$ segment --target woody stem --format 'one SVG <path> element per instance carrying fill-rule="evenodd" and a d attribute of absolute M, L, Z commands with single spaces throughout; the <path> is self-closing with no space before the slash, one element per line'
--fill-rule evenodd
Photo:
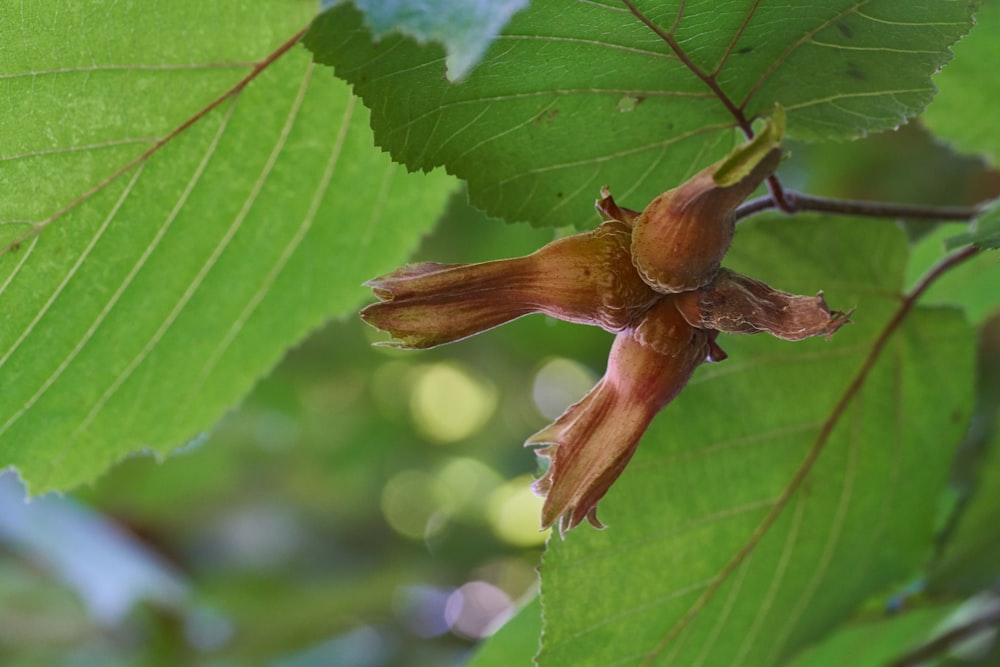
<path fill-rule="evenodd" d="M 933 221 L 970 221 L 982 212 L 982 205 L 968 207 L 948 206 L 930 206 L 846 200 L 813 196 L 791 191 L 785 191 L 783 205 L 776 202 L 772 194 L 747 201 L 736 210 L 733 217 L 737 221 L 766 210 L 778 209 L 790 214 L 801 212 L 823 212 L 865 217 Z"/>

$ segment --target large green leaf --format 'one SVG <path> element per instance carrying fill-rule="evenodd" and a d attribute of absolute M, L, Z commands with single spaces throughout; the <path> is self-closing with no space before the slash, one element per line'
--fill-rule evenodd
<path fill-rule="evenodd" d="M 1000 90 L 1000 70 L 996 67 L 1000 54 L 1000 5 L 994 0 L 986 0 L 976 13 L 976 28 L 954 48 L 957 58 L 933 79 L 940 91 L 922 119 L 937 135 L 950 141 L 962 151 L 981 154 L 995 165 L 1000 157 L 1000 129 L 996 124 L 998 94 Z"/>
<path fill-rule="evenodd" d="M 936 592 L 970 594 L 980 590 L 990 588 L 1000 574 L 1000 533 L 996 530 L 1000 520 L 1000 315 L 994 315 L 981 329 L 977 370 L 977 391 L 971 427 L 965 440 L 953 475 L 961 503 L 946 533 L 943 546 L 929 569 L 929 588 Z"/>
<path fill-rule="evenodd" d="M 789 663 L 787 667 L 842 667 L 846 665 L 853 667 L 884 667 L 932 638 L 939 625 L 955 610 L 955 605 L 910 610 L 885 616 L 876 620 L 871 619 L 846 626 L 818 645 L 807 649 Z"/>
<path fill-rule="evenodd" d="M 454 86 L 444 78 L 444 52 L 436 45 L 420 46 L 401 35 L 373 41 L 359 13 L 351 6 L 340 6 L 317 18 L 305 40 L 319 62 L 334 65 L 336 74 L 349 81 L 373 112 L 376 141 L 413 170 L 442 166 L 469 181 L 473 202 L 500 217 L 546 225 L 592 225 L 592 202 L 602 185 L 608 185 L 621 203 L 636 208 L 724 153 L 732 142 L 735 116 L 656 34 L 620 3 L 552 1 L 534 3 L 514 18 L 466 81 Z M 647 0 L 637 3 L 666 31 L 679 15 L 675 41 L 746 120 L 768 112 L 777 101 L 788 110 L 788 135 L 805 139 L 849 138 L 896 126 L 920 111 L 935 92 L 929 76 L 949 58 L 948 46 L 970 28 L 967 2 L 912 3 L 901 0 L 814 0 L 796 3 L 699 1 L 667 4 Z"/>
<path fill-rule="evenodd" d="M 487 49 L 513 14 L 526 6 L 529 0 L 438 0 L 433 3 L 400 3 L 381 0 L 351 0 L 364 13 L 367 25 L 376 39 L 395 31 L 412 37 L 420 43 L 431 41 L 441 43 L 447 51 L 446 66 L 449 79 L 460 80 L 480 61 Z M 343 0 L 326 0 L 324 6 L 335 6 Z"/>
<path fill-rule="evenodd" d="M 799 294 L 823 290 L 834 308 L 857 307 L 852 323 L 832 339 L 788 343 L 760 336 L 719 339 L 730 359 L 701 369 L 679 398 L 656 419 L 629 467 L 600 506 L 607 531 L 577 530 L 549 547 L 541 570 L 544 630 L 541 665 L 654 665 L 772 665 L 791 656 L 845 618 L 863 600 L 914 573 L 930 546 L 938 497 L 945 486 L 954 445 L 962 436 L 969 410 L 973 345 L 969 328 L 954 309 L 918 308 L 911 311 L 868 369 L 864 365 L 900 304 L 907 245 L 901 230 L 873 221 L 807 217 L 793 221 L 773 219 L 741 227 L 727 262 L 733 268 Z M 817 444 L 826 444 L 812 470 L 750 553 L 699 610 L 696 603 L 776 508 L 784 490 Z"/>
<path fill-rule="evenodd" d="M 238 2 L 187 2 L 153 8 L 141 1 L 69 7 L 56 1 L 32 3 L 0 22 L 2 50 L 0 94 L 8 106 L 0 133 L 0 179 L 6 187 L 0 210 L 3 253 L 0 257 L 0 373 L 0 466 L 16 465 L 34 492 L 67 487 L 93 478 L 111 463 L 143 446 L 163 453 L 205 430 L 278 360 L 285 349 L 328 318 L 345 312 L 362 299 L 361 281 L 404 260 L 443 205 L 452 182 L 445 175 L 409 176 L 372 146 L 367 113 L 344 85 L 318 72 L 302 47 L 294 47 L 244 88 L 143 161 L 116 173 L 231 87 L 309 21 L 313 3 L 294 0 L 265 3 L 249 12 Z"/>
<path fill-rule="evenodd" d="M 1000 253 L 993 251 L 981 251 L 973 258 L 958 265 L 940 277 L 927 291 L 922 300 L 924 304 L 956 305 L 963 308 L 971 322 L 978 324 L 1000 308 L 996 286 L 1000 281 Z M 977 230 L 986 231 L 983 227 L 975 228 L 969 233 L 969 226 L 958 223 L 943 224 L 913 245 L 907 272 L 907 283 L 913 283 L 927 270 L 950 254 L 949 247 L 955 239 L 968 234 L 976 234 Z M 1000 217 L 997 211 L 985 214 L 981 219 L 994 220 Z"/>

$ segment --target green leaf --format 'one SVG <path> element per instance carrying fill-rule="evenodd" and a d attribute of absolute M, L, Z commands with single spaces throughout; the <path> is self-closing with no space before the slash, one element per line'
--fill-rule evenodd
<path fill-rule="evenodd" d="M 979 323 L 998 309 L 996 284 L 1000 284 L 1000 252 L 983 252 L 948 271 L 930 287 L 922 298 L 922 303 L 961 306 L 972 323 Z M 912 284 L 934 264 L 950 254 L 946 247 L 959 230 L 969 229 L 965 223 L 944 224 L 914 245 L 907 270 L 907 284 Z"/>
<path fill-rule="evenodd" d="M 665 42 L 620 3 L 559 1 L 537 2 L 517 14 L 467 79 L 456 86 L 443 78 L 444 54 L 438 45 L 420 45 L 400 35 L 374 41 L 353 6 L 340 6 L 318 17 L 304 40 L 319 62 L 334 65 L 336 74 L 351 83 L 373 113 L 376 142 L 413 170 L 441 166 L 469 181 L 472 202 L 496 216 L 543 225 L 593 226 L 592 202 L 606 184 L 621 204 L 636 209 L 732 149 L 737 118 Z M 970 28 L 969 8 L 965 2 L 911 3 L 895 0 L 800 2 L 791 9 L 787 3 L 701 2 L 684 2 L 675 41 L 702 75 L 710 78 L 745 122 L 769 113 L 777 102 L 787 110 L 789 137 L 812 140 L 849 138 L 897 126 L 923 109 L 934 92 L 929 76 L 951 57 L 947 47 Z M 638 3 L 663 30 L 671 28 L 678 7 L 647 1 Z"/>
<path fill-rule="evenodd" d="M 978 349 L 976 396 L 972 422 L 959 454 L 953 476 L 955 489 L 960 502 L 946 533 L 943 547 L 929 568 L 929 587 L 932 591 L 967 594 L 991 587 L 1000 575 L 1000 535 L 996 529 L 1000 519 L 1000 315 L 995 315 L 981 327 Z"/>
<path fill-rule="evenodd" d="M 968 230 L 964 233 L 950 237 L 945 242 L 947 248 L 954 248 L 969 244 L 988 249 L 1000 249 L 1000 201 L 994 201 L 977 217 Z"/>
<path fill-rule="evenodd" d="M 466 667 L 526 667 L 532 665 L 533 658 L 538 649 L 541 630 L 541 611 L 540 598 L 536 596 L 531 602 L 524 607 L 493 636 L 486 640 L 470 661 L 466 663 Z"/>
<path fill-rule="evenodd" d="M 442 43 L 447 51 L 446 65 L 448 78 L 453 81 L 462 79 L 480 60 L 512 15 L 526 6 L 529 0 L 438 0 L 432 3 L 408 4 L 383 0 L 350 0 L 365 16 L 365 23 L 376 40 L 392 32 L 397 32 L 412 37 L 421 44 L 431 41 Z M 345 0 L 327 0 L 323 6 L 330 7 L 340 4 Z"/>
<path fill-rule="evenodd" d="M 93 8 L 40 1 L 0 24 L 0 43 L 5 44 L 1 95 L 12 106 L 0 131 L 0 179 L 8 186 L 0 207 L 0 306 L 5 314 L 0 326 L 0 466 L 16 465 L 34 493 L 91 480 L 113 462 L 139 448 L 166 452 L 205 431 L 277 362 L 286 348 L 323 322 L 356 306 L 365 294 L 359 283 L 402 262 L 443 206 L 453 182 L 442 174 L 411 177 L 372 146 L 367 113 L 344 86 L 319 72 L 297 45 L 242 89 L 143 161 L 136 159 L 233 86 L 309 20 L 312 2 L 271 2 L 248 14 L 235 2 L 186 2 L 161 13 L 136 0 Z"/>
<path fill-rule="evenodd" d="M 837 632 L 821 643 L 804 651 L 789 663 L 787 667 L 842 667 L 847 664 L 856 667 L 883 667 L 932 638 L 939 625 L 955 610 L 955 605 L 943 607 L 935 607 L 911 610 L 878 619 L 850 624 Z"/>
<path fill-rule="evenodd" d="M 983 2 L 975 14 L 976 28 L 953 48 L 957 58 L 933 79 L 940 91 L 922 118 L 925 124 L 940 137 L 949 141 L 962 151 L 981 154 L 992 164 L 996 165 L 1000 156 L 1000 129 L 995 121 L 997 114 L 997 93 L 1000 89 L 1000 72 L 995 65 L 1000 59 L 1000 7 L 994 2 Z"/>
<path fill-rule="evenodd" d="M 784 290 L 807 294 L 823 289 L 832 308 L 855 308 L 853 322 L 831 339 L 788 343 L 764 337 L 720 337 L 729 360 L 701 368 L 679 398 L 657 417 L 632 462 L 600 506 L 607 531 L 575 530 L 563 543 L 551 542 L 542 566 L 543 642 L 539 665 L 638 665 L 748 665 L 777 665 L 818 639 L 872 595 L 912 575 L 930 549 L 937 498 L 945 486 L 954 446 L 962 436 L 969 410 L 973 342 L 970 329 L 954 309 L 913 308 L 869 368 L 865 363 L 900 307 L 907 243 L 900 229 L 868 220 L 770 219 L 741 226 L 726 264 Z M 759 529 L 764 535 L 699 609 L 698 600 Z M 825 442 L 817 461 L 784 506 L 778 501 L 811 452 Z M 767 527 L 765 517 L 779 506 L 776 522 Z"/>

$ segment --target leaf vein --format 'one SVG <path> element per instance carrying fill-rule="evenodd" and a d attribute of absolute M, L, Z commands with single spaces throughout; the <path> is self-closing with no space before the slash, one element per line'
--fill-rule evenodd
<path fill-rule="evenodd" d="M 143 144 L 149 144 L 153 143 L 158 139 L 155 137 L 140 137 L 136 138 L 118 139 L 92 144 L 61 147 L 46 149 L 11 155 L 0 156 L 0 163 L 43 156 L 56 155 L 60 155 L 69 153 L 110 148 L 124 145 Z"/>
<path fill-rule="evenodd" d="M 212 141 L 181 196 L 152 240 L 82 337 L 56 370 L 45 381 L 40 389 L 19 412 L 12 416 L 0 429 L 0 436 L 36 402 L 44 392 L 53 384 L 91 339 L 146 262 L 173 222 L 214 152 L 232 113 L 233 108 L 231 104 Z M 50 468 L 56 468 L 58 456 L 50 459 Z M 142 171 L 143 163 L 140 163 L 136 176 Z"/>
<path fill-rule="evenodd" d="M 177 64 L 149 65 L 95 65 L 87 67 L 69 67 L 0 74 L 0 80 L 6 80 L 31 77 L 80 73 L 89 75 L 96 72 L 102 72 L 123 71 L 127 72 L 138 71 L 179 71 L 221 69 L 243 69 L 255 66 L 255 62 L 246 62 L 234 61 L 232 62 Z"/>
<path fill-rule="evenodd" d="M 888 90 L 867 92 L 843 93 L 830 96 L 823 98 L 819 98 L 787 106 L 785 110 L 794 110 L 831 102 L 842 99 L 864 97 L 887 96 L 893 96 L 903 94 L 925 93 L 934 92 L 934 88 L 919 88 L 915 89 L 910 89 Z"/>
<path fill-rule="evenodd" d="M 940 51 L 930 50 L 902 49 L 883 47 L 871 47 L 851 46 L 833 43 L 819 41 L 813 38 L 810 43 L 817 46 L 849 51 L 874 52 L 882 52 L 912 55 L 913 54 L 926 54 L 939 55 Z"/>
<path fill-rule="evenodd" d="M 654 57 L 672 61 L 679 62 L 679 58 L 673 54 L 627 46 L 598 40 L 555 36 L 502 34 L 497 39 L 502 40 L 546 41 L 588 45 L 640 55 Z"/>
<path fill-rule="evenodd" d="M 141 174 L 143 165 L 140 165 L 105 219 L 79 257 L 47 301 L 0 360 L 1 368 L 32 332 L 37 324 L 46 314 L 89 255 L 128 197 Z M 99 317 L 84 336 L 48 377 L 44 380 L 36 391 L 20 409 L 14 412 L 0 428 L 0 437 L 26 413 L 30 410 L 45 393 L 58 379 L 83 348 L 103 317 Z"/>
<path fill-rule="evenodd" d="M 714 98 L 714 94 L 707 92 L 656 90 L 619 89 L 609 88 L 574 88 L 570 89 L 551 89 L 453 101 L 440 104 L 432 109 L 410 118 L 404 123 L 394 124 L 389 136 L 409 128 L 432 116 L 441 116 L 443 111 L 450 110 L 461 106 L 486 104 L 486 109 L 475 119 L 466 125 L 466 127 L 479 119 L 491 103 L 498 102 L 506 102 L 552 95 L 560 96 L 579 95 L 602 95 L 631 96 L 648 98 L 657 97 Z"/>
<path fill-rule="evenodd" d="M 548 646 L 553 646 L 574 641 L 600 628 L 645 612 L 671 601 L 705 588 L 709 585 L 711 580 L 704 580 L 659 596 L 642 604 L 605 618 L 600 621 L 593 623 L 570 635 L 553 642 L 549 642 Z"/>
<path fill-rule="evenodd" d="M 751 100 L 764 84 L 795 50 L 812 39 L 815 35 L 850 13 L 855 12 L 871 0 L 860 0 L 856 4 L 833 16 L 810 31 L 788 47 L 785 51 L 778 56 L 770 66 L 751 87 L 739 105 L 739 109 L 745 110 Z"/>
<path fill-rule="evenodd" d="M 207 259 L 187 287 L 174 307 L 142 349 L 108 387 L 75 431 L 74 438 L 92 423 L 111 399 L 134 372 L 149 356 L 186 307 L 243 224 L 257 200 L 285 145 L 301 105 L 301 97 L 293 102 L 275 145 L 250 191 L 241 208 Z M 235 99 L 230 111 L 236 108 Z"/>
<path fill-rule="evenodd" d="M 2 295 L 18 274 L 37 244 L 38 237 L 33 237 L 26 251 L 9 274 L 4 282 L 0 287 L 0 295 Z"/>
<path fill-rule="evenodd" d="M 314 223 L 324 196 L 327 191 L 342 150 L 350 117 L 352 116 L 356 98 L 351 95 L 328 161 L 305 216 L 279 257 L 215 349 L 209 356 L 202 368 L 190 394 L 194 396 L 250 318 L 273 286 L 275 281 Z M 310 63 L 304 75 L 304 80 L 293 108 L 297 109 L 301 106 L 314 70 L 314 64 Z"/>
<path fill-rule="evenodd" d="M 601 164 L 608 161 L 629 155 L 659 148 L 664 148 L 678 142 L 704 133 L 733 127 L 732 123 L 712 125 L 707 125 L 662 141 L 629 148 L 618 152 L 570 162 L 555 164 L 528 170 L 499 182 L 493 187 L 499 187 L 516 180 L 530 175 L 563 169 L 594 164 Z"/>
<path fill-rule="evenodd" d="M 744 636 L 732 667 L 739 667 L 744 663 L 750 652 L 773 605 L 785 576 L 798 540 L 799 531 L 801 527 L 805 512 L 805 503 L 800 500 L 796 504 L 789 529 L 774 574 L 770 580 L 767 591 L 748 631 Z"/>
<path fill-rule="evenodd" d="M 908 22 L 892 21 L 872 16 L 864 13 L 859 9 L 854 12 L 861 18 L 875 22 L 890 25 L 906 27 L 947 27 L 964 26 L 967 24 L 960 22 Z"/>
<path fill-rule="evenodd" d="M 843 532 L 848 508 L 853 498 L 854 485 L 857 477 L 858 456 L 862 439 L 862 411 L 857 401 L 863 396 L 865 388 L 863 386 L 855 395 L 854 417 L 851 431 L 848 435 L 847 459 L 844 480 L 841 487 L 841 495 L 824 545 L 822 554 L 811 578 L 785 622 L 781 625 L 782 629 L 776 641 L 772 642 L 772 651 L 769 664 L 773 664 L 776 659 L 782 652 L 792 632 L 798 624 L 804 610 L 811 602 L 833 560 L 833 556 Z"/>
<path fill-rule="evenodd" d="M 670 526 L 666 526 L 662 530 L 644 535 L 641 539 L 637 539 L 626 543 L 617 543 L 613 549 L 607 549 L 582 558 L 566 561 L 561 567 L 568 568 L 611 557 L 615 557 L 620 553 L 633 551 L 636 547 L 649 545 L 676 536 L 680 533 L 692 531 L 709 525 L 716 522 L 734 518 L 766 508 L 771 507 L 777 502 L 777 498 L 768 498 L 760 500 L 752 501 L 742 505 L 728 508 Z"/>

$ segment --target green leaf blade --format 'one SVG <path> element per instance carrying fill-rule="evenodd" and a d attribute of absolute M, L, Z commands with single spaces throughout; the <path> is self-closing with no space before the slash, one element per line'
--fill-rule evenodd
<path fill-rule="evenodd" d="M 971 29 L 970 8 L 965 2 L 951 2 L 920 6 L 895 0 L 884 0 L 858 3 L 812 3 L 807 7 L 795 6 L 798 40 L 784 46 L 785 51 L 772 56 L 773 73 L 764 75 L 744 94 L 739 78 L 731 85 L 753 114 L 765 113 L 776 100 L 788 110 L 790 136 L 805 140 L 851 139 L 898 126 L 922 111 L 936 91 L 929 77 L 952 58 L 948 47 Z M 768 28 L 782 24 L 787 18 L 774 11 L 755 24 L 751 23 L 741 41 L 766 42 Z"/>
<path fill-rule="evenodd" d="M 353 0 L 356 7 L 364 13 L 366 24 L 378 40 L 395 31 L 410 36 L 420 43 L 432 41 L 443 44 L 448 53 L 446 60 L 448 78 L 453 81 L 461 80 L 481 59 L 487 49 L 513 14 L 528 5 L 528 0 L 481 1 L 454 0 L 450 2 L 436 2 L 431 5 L 407 5 L 379 0 Z M 341 0 L 326 1 L 323 6 L 336 6 Z"/>
<path fill-rule="evenodd" d="M 527 220 L 539 225 L 593 225 L 593 202 L 604 184 L 626 201 L 647 199 L 696 169 L 687 165 L 723 156 L 733 143 L 710 132 L 712 128 L 730 128 L 735 123 L 698 83 L 689 79 L 666 47 L 618 8 L 595 6 L 566 8 L 553 3 L 537 3 L 517 16 L 467 81 L 454 85 L 441 80 L 441 52 L 400 39 L 386 39 L 373 46 L 366 40 L 358 14 L 342 7 L 320 16 L 304 41 L 322 63 L 336 63 L 335 73 L 351 82 L 370 108 L 378 109 L 373 122 L 378 143 L 411 168 L 427 169 L 440 165 L 469 181 L 472 202 L 509 220 Z M 674 99 L 684 97 L 695 114 L 670 114 Z M 401 86 L 421 94 L 403 94 Z M 667 81 L 668 86 L 652 85 L 652 81 Z"/>
<path fill-rule="evenodd" d="M 365 292 L 361 282 L 402 262 L 444 205 L 453 183 L 442 174 L 409 175 L 372 147 L 367 114 L 344 85 L 316 75 L 315 67 L 298 47 L 266 69 L 252 83 L 137 166 L 62 214 L 50 198 L 51 224 L 0 258 L 0 299 L 7 315 L 0 329 L 0 367 L 6 375 L 0 409 L 0 454 L 5 465 L 16 465 L 35 493 L 91 480 L 112 463 L 143 447 L 163 454 L 205 431 L 276 363 L 286 348 L 325 321 L 358 305 Z M 79 182 L 58 177 L 77 163 L 51 155 L 45 168 L 63 188 L 62 202 L 79 195 Z M 95 158 L 91 184 L 114 173 L 122 163 Z M 32 220 L 33 212 L 8 211 L 13 220 Z M 30 194 L 12 203 L 36 206 Z M 114 90 L 94 89 L 94 96 L 114 96 Z M 26 224 L 10 225 L 21 235 Z M 194 72 L 190 87 L 200 89 Z"/>
<path fill-rule="evenodd" d="M 933 637 L 935 632 L 950 613 L 954 612 L 954 606 L 935 606 L 927 608 L 914 609 L 876 619 L 847 625 L 822 643 L 805 650 L 789 663 L 793 667 L 836 667 L 846 664 L 862 667 L 884 667 Z"/>
<path fill-rule="evenodd" d="M 1000 201 L 995 201 L 988 204 L 970 226 L 968 231 L 948 238 L 945 242 L 946 248 L 953 249 L 968 244 L 972 244 L 985 249 L 1000 249 Z"/>
<path fill-rule="evenodd" d="M 954 48 L 957 58 L 934 78 L 940 91 L 921 120 L 939 137 L 950 142 L 959 150 L 982 155 L 994 166 L 1000 158 L 1000 136 L 994 120 L 996 115 L 996 93 L 1000 86 L 1000 73 L 994 65 L 1000 57 L 1000 9 L 993 2 L 983 2 L 976 12 L 976 28 Z"/>
<path fill-rule="evenodd" d="M 685 3 L 675 38 L 702 75 L 692 72 L 670 46 L 621 4 L 538 2 L 516 15 L 466 81 L 454 86 L 443 77 L 444 51 L 395 36 L 372 42 L 357 11 L 347 5 L 318 16 L 305 40 L 318 62 L 332 65 L 372 109 L 377 143 L 413 170 L 441 166 L 469 181 L 472 202 L 495 216 L 542 225 L 593 226 L 592 203 L 605 184 L 622 204 L 638 210 L 659 193 L 683 181 L 699 169 L 722 157 L 734 145 L 733 129 L 780 104 L 788 110 L 788 135 L 806 139 L 847 139 L 897 126 L 921 111 L 934 92 L 929 76 L 950 57 L 947 47 L 970 27 L 969 8 L 963 3 L 937 3 L 930 9 L 875 0 L 866 4 L 815 2 L 789 7 L 769 2 L 754 4 Z M 671 30 L 677 10 L 653 3 L 638 3 L 663 32 Z M 702 79 L 716 83 L 741 118 L 735 117 Z"/>
<path fill-rule="evenodd" d="M 832 308 L 858 307 L 852 323 L 832 339 L 790 344 L 758 337 L 719 339 L 730 359 L 702 369 L 678 399 L 654 422 L 628 469 L 601 505 L 607 532 L 582 531 L 550 546 L 541 569 L 545 633 L 539 664 L 640 664 L 650 655 L 654 665 L 775 665 L 818 639 L 874 593 L 911 575 L 930 547 L 937 495 L 945 486 L 952 447 L 962 435 L 970 388 L 972 343 L 968 328 L 953 310 L 919 308 L 889 342 L 838 420 L 829 422 L 898 305 L 906 242 L 898 231 L 864 222 L 825 220 L 791 235 L 780 234 L 781 220 L 743 229 L 730 254 L 731 267 L 772 282 L 778 288 L 807 293 L 823 286 Z M 746 560 L 734 569 L 688 624 L 681 620 L 761 525 L 829 423 L 833 429 L 813 469 Z M 666 643 L 672 628 L 681 623 L 678 634 Z"/>

